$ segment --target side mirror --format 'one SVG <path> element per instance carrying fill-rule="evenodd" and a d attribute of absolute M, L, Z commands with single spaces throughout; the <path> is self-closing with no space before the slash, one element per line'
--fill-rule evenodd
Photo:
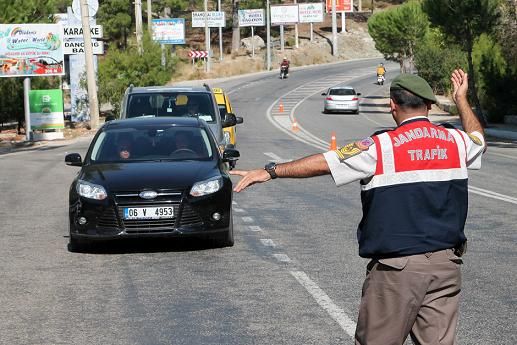
<path fill-rule="evenodd" d="M 223 161 L 226 162 L 233 162 L 237 160 L 240 156 L 240 154 L 238 150 L 231 148 L 226 148 L 223 153 Z"/>
<path fill-rule="evenodd" d="M 71 166 L 82 166 L 82 159 L 80 154 L 76 153 L 70 153 L 65 156 L 65 164 Z"/>
<path fill-rule="evenodd" d="M 328 95 L 325 93 L 320 94 L 323 96 L 324 96 Z"/>
<path fill-rule="evenodd" d="M 241 117 L 236 117 L 237 123 L 238 124 L 242 124 L 243 122 L 243 118 Z"/>
<path fill-rule="evenodd" d="M 357 96 L 360 96 L 362 94 L 360 93 L 356 93 Z"/>
<path fill-rule="evenodd" d="M 237 124 L 237 119 L 235 115 L 231 113 L 227 113 L 225 116 L 224 120 L 222 122 L 222 127 L 224 128 L 234 126 Z"/>

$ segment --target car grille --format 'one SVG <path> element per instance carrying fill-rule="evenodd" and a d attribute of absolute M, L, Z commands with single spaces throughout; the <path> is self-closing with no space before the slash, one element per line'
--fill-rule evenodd
<path fill-rule="evenodd" d="M 173 232 L 175 228 L 182 226 L 202 225 L 203 222 L 200 216 L 192 208 L 189 204 L 185 202 L 181 203 L 181 192 L 171 192 L 167 193 L 161 193 L 157 198 L 150 200 L 146 200 L 139 197 L 137 193 L 121 193 L 114 195 L 118 205 L 118 216 L 113 214 L 115 220 L 118 218 L 126 232 L 130 234 L 163 233 Z M 174 213 L 175 217 L 166 219 L 127 220 L 123 219 L 123 209 L 129 206 L 148 207 L 171 206 L 171 203 L 174 208 Z"/>
<path fill-rule="evenodd" d="M 103 213 L 101 215 L 97 220 L 97 225 L 98 227 L 109 228 L 119 228 L 120 226 L 117 216 L 113 208 L 110 207 L 109 209 L 105 209 Z"/>

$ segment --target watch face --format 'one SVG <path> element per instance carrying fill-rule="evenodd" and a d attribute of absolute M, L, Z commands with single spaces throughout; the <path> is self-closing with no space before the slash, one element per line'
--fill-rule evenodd
<path fill-rule="evenodd" d="M 268 170 L 271 170 L 275 168 L 277 164 L 275 162 L 271 162 L 267 164 L 266 164 L 265 168 Z"/>

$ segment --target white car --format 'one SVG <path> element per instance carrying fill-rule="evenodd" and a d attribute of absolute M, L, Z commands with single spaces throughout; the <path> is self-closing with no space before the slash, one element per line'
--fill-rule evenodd
<path fill-rule="evenodd" d="M 325 96 L 323 113 L 336 112 L 351 112 L 355 114 L 359 113 L 359 98 L 358 96 L 362 93 L 357 93 L 354 88 L 346 86 L 330 87 L 326 93 L 322 93 L 322 96 Z"/>

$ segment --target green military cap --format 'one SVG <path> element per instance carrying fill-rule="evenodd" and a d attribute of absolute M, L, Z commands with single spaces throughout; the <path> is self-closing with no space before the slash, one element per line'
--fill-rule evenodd
<path fill-rule="evenodd" d="M 410 74 L 400 74 L 392 80 L 391 84 L 390 89 L 395 89 L 399 88 L 404 89 L 426 100 L 436 103 L 437 101 L 430 85 L 422 78 L 416 75 Z"/>

